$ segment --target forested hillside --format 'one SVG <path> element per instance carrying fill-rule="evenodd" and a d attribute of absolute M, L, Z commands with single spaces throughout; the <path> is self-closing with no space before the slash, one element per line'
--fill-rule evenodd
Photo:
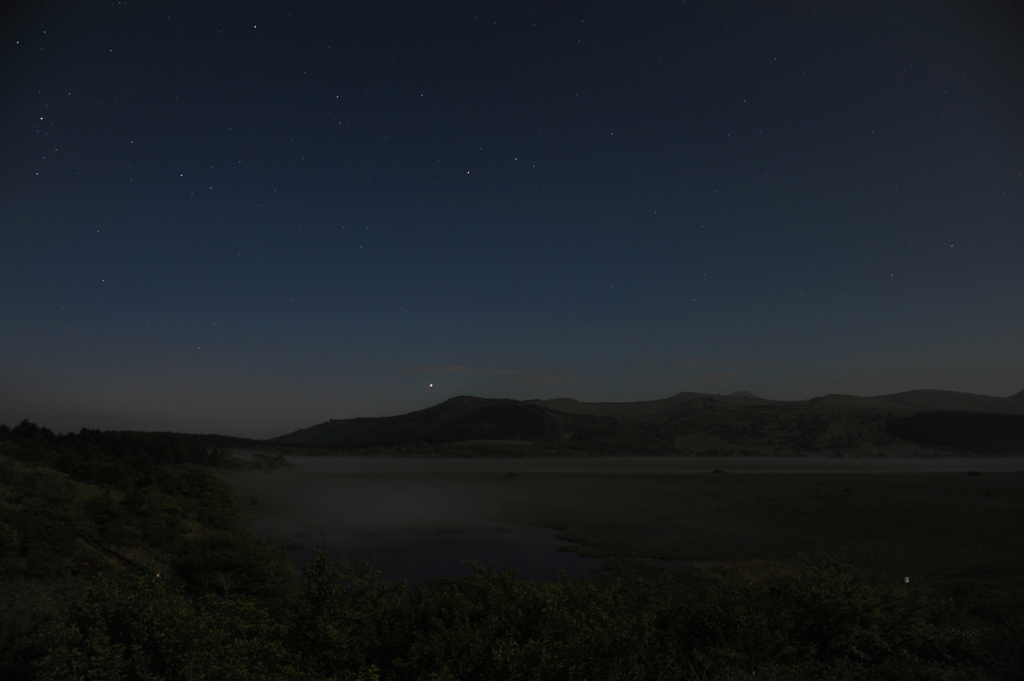
<path fill-rule="evenodd" d="M 207 451 L 168 434 L 85 431 L 61 436 L 25 421 L 12 429 L 0 428 L 0 526 L 4 580 L 61 578 L 75 576 L 91 579 L 114 569 L 179 582 L 194 594 L 217 588 L 223 593 L 270 593 L 289 575 L 291 569 L 275 547 L 263 543 L 237 527 L 233 501 L 227 486 L 209 470 L 214 466 L 243 465 L 218 450 Z"/>

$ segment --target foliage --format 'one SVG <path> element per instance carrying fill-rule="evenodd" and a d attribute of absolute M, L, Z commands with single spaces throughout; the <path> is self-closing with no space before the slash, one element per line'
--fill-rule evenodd
<path fill-rule="evenodd" d="M 987 454 L 1014 452 L 1024 452 L 1024 416 L 975 412 L 936 411 L 916 413 L 908 417 L 892 419 L 886 423 L 886 429 L 893 436 L 931 446 Z"/>
<path fill-rule="evenodd" d="M 947 601 L 907 590 L 873 587 L 856 579 L 846 565 L 825 559 L 796 574 L 754 580 L 737 573 L 705 573 L 697 583 L 682 573 L 635 579 L 529 582 L 478 565 L 470 578 L 436 581 L 419 588 L 376 582 L 371 573 L 332 569 L 321 549 L 310 570 L 292 623 L 293 644 L 309 667 L 325 677 L 342 670 L 353 676 L 376 669 L 382 678 L 509 679 L 663 678 L 972 679 L 985 677 L 978 651 L 984 647 L 979 630 Z"/>
<path fill-rule="evenodd" d="M 281 592 L 292 575 L 291 565 L 280 559 L 280 547 L 246 533 L 222 531 L 211 531 L 183 541 L 180 545 L 175 563 L 175 572 L 197 593 L 219 593 L 226 597 L 235 594 L 271 597 Z"/>
<path fill-rule="evenodd" d="M 96 431 L 60 436 L 26 421 L 8 432 L 0 432 L 0 478 L 0 567 L 5 578 L 54 579 L 76 575 L 93 576 L 118 565 L 140 573 L 178 577 L 195 593 L 247 594 L 269 598 L 279 593 L 293 571 L 282 551 L 237 527 L 232 496 L 226 485 L 201 464 L 219 461 L 219 454 L 176 443 L 166 435 L 103 433 Z"/>
<path fill-rule="evenodd" d="M 872 586 L 855 579 L 848 567 L 829 559 L 818 562 L 795 574 L 755 578 L 737 573 L 674 574 L 601 580 L 530 582 L 477 565 L 472 576 L 411 587 L 403 582 L 383 582 L 371 569 L 333 568 L 321 549 L 289 611 L 278 617 L 247 597 L 188 598 L 155 578 L 112 576 L 65 591 L 45 604 L 19 637 L 4 668 L 5 678 L 316 679 L 895 679 L 992 679 L 1006 653 L 993 646 L 993 638 L 951 600 L 927 592 Z"/>
<path fill-rule="evenodd" d="M 102 435 L 59 436 L 25 424 L 0 434 L 0 580 L 0 597 L 33 595 L 34 608 L 3 608 L 0 622 L 0 679 L 296 679 L 347 681 L 426 679 L 819 679 L 824 680 L 1021 678 L 1024 617 L 1019 607 L 968 594 L 865 582 L 839 560 L 820 558 L 792 572 L 753 575 L 736 570 L 686 570 L 669 573 L 622 573 L 575 581 L 535 582 L 475 564 L 471 576 L 416 585 L 385 580 L 370 566 L 333 565 L 321 544 L 297 591 L 289 589 L 290 570 L 280 549 L 237 528 L 228 489 L 202 465 L 202 452 L 178 457 L 166 442 Z"/>
<path fill-rule="evenodd" d="M 103 578 L 93 583 L 70 585 L 38 611 L 35 621 L 13 646 L 4 678 L 50 680 L 99 679 L 208 679 L 301 678 L 294 666 L 295 659 L 283 645 L 284 626 L 247 598 L 213 599 L 208 597 L 195 600 L 183 596 L 156 579 L 121 575 Z"/>
<path fill-rule="evenodd" d="M 190 464 L 217 465 L 226 459 L 227 455 L 219 450 L 208 451 L 170 434 L 91 430 L 84 428 L 77 433 L 58 435 L 48 429 L 25 420 L 10 430 L 0 430 L 0 453 L 30 465 L 45 466 L 62 472 L 75 480 L 104 485 L 121 491 L 158 483 L 165 473 L 161 466 Z"/>

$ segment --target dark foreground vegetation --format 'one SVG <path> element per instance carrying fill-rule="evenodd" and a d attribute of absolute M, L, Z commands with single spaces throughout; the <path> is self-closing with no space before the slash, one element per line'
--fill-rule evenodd
<path fill-rule="evenodd" d="M 895 437 L 939 448 L 951 449 L 956 451 L 986 454 L 999 454 L 1011 452 L 1024 452 L 1024 416 L 1018 415 L 953 411 L 919 412 L 911 416 L 893 419 L 887 422 L 887 431 Z"/>
<path fill-rule="evenodd" d="M 237 525 L 229 491 L 210 470 L 212 466 L 242 465 L 218 451 L 208 451 L 166 434 L 84 432 L 60 436 L 25 422 L 0 436 L 0 679 L 1017 679 L 1024 678 L 1024 619 L 1019 594 L 983 592 L 956 585 L 866 581 L 841 561 L 819 557 L 794 570 L 610 571 L 582 581 L 532 582 L 476 565 L 471 576 L 419 585 L 384 580 L 368 566 L 332 565 L 322 551 L 302 577 L 294 575 L 280 548 L 250 535 Z"/>

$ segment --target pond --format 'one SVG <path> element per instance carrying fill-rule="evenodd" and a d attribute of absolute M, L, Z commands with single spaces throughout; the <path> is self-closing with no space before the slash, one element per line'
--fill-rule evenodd
<path fill-rule="evenodd" d="M 558 529 L 539 526 L 531 510 L 551 501 L 552 496 L 582 485 L 593 491 L 611 481 L 723 476 L 711 473 L 767 475 L 815 474 L 820 475 L 879 474 L 992 472 L 1024 469 L 1024 459 L 967 459 L 693 458 L 509 459 L 419 459 L 288 456 L 289 467 L 271 471 L 226 471 L 221 473 L 242 500 L 246 518 L 253 532 L 279 540 L 299 568 L 309 564 L 322 531 L 329 557 L 345 558 L 355 565 L 370 559 L 386 578 L 403 577 L 415 582 L 467 574 L 470 570 L 463 561 L 472 560 L 495 568 L 510 567 L 528 579 L 556 579 L 560 573 L 575 578 L 593 573 L 608 559 L 580 557 L 567 542 L 557 540 Z M 681 556 L 689 560 L 650 561 L 653 565 L 670 568 L 709 563 L 701 555 Z"/>
<path fill-rule="evenodd" d="M 312 561 L 316 544 L 324 532 L 327 552 L 332 559 L 344 558 L 355 566 L 369 559 L 385 578 L 401 577 L 416 582 L 467 574 L 472 570 L 464 561 L 474 561 L 500 570 L 506 566 L 531 579 L 556 579 L 561 573 L 571 578 L 590 575 L 608 559 L 577 556 L 573 546 L 557 539 L 558 530 L 514 521 L 504 511 L 504 486 L 521 473 L 535 471 L 537 465 L 524 460 L 426 460 L 289 456 L 289 467 L 272 471 L 225 471 L 221 474 L 241 499 L 250 530 L 284 544 L 291 560 L 301 569 Z M 702 564 L 706 561 L 647 560 L 653 566 L 672 568 Z M 564 474 L 562 466 L 549 470 L 541 463 L 543 473 Z"/>
<path fill-rule="evenodd" d="M 556 530 L 524 525 L 496 525 L 490 528 L 467 529 L 407 530 L 351 530 L 327 523 L 319 528 L 275 518 L 262 518 L 252 523 L 251 529 L 258 534 L 284 540 L 290 559 L 300 568 L 312 563 L 320 529 L 325 532 L 327 553 L 334 561 L 343 558 L 356 567 L 368 560 L 386 578 L 404 578 L 416 583 L 467 574 L 472 570 L 465 560 L 491 566 L 496 572 L 507 566 L 525 578 L 550 580 L 563 574 L 571 578 L 588 575 L 599 568 L 605 559 L 581 557 L 572 552 L 558 551 L 566 543 L 555 539 Z"/>

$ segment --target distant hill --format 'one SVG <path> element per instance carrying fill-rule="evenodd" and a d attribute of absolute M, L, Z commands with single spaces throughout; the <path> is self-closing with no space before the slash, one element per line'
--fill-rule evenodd
<path fill-rule="evenodd" d="M 273 439 L 280 444 L 332 447 L 346 449 L 424 445 L 437 445 L 476 440 L 546 439 L 552 426 L 550 417 L 547 411 L 533 404 L 507 399 L 493 399 L 459 396 L 430 408 L 394 417 L 364 418 L 333 420 Z"/>
<path fill-rule="evenodd" d="M 567 413 L 624 418 L 640 418 L 651 417 L 676 411 L 683 407 L 691 407 L 695 405 L 709 405 L 719 403 L 736 403 L 740 401 L 728 396 L 702 393 L 684 392 L 665 399 L 649 401 L 627 402 L 582 402 L 569 398 L 562 398 L 547 400 L 536 400 L 531 402 L 546 408 Z M 767 400 L 761 401 L 765 403 L 771 403 Z M 740 400 L 746 404 L 748 400 Z"/>
<path fill-rule="evenodd" d="M 950 391 L 932 390 L 917 390 L 878 397 L 872 399 L 906 406 L 919 410 L 970 411 L 1024 415 L 1024 400 L 1018 400 L 1019 394 L 1011 398 L 995 397 Z"/>
<path fill-rule="evenodd" d="M 748 398 L 761 399 L 754 394 L 748 391 L 737 391 L 729 394 L 730 397 L 744 397 Z"/>
<path fill-rule="evenodd" d="M 665 399 L 635 402 L 582 402 L 569 398 L 522 401 L 460 396 L 423 410 L 392 417 L 332 420 L 270 440 L 270 444 L 331 449 L 348 452 L 459 456 L 518 456 L 633 454 L 727 454 L 766 455 L 853 450 L 876 454 L 879 447 L 921 447 L 958 452 L 969 451 L 989 453 L 1024 452 L 1024 399 L 992 397 L 947 391 L 923 390 L 872 397 L 832 395 L 791 402 L 767 400 L 746 393 L 730 396 L 685 392 Z"/>
<path fill-rule="evenodd" d="M 265 441 L 218 434 L 198 434 L 168 432 L 157 434 L 172 436 L 206 449 L 213 448 L 224 448 L 257 449 L 268 446 Z"/>
<path fill-rule="evenodd" d="M 1011 398 L 1008 399 L 1020 399 L 1024 400 L 1024 390 L 1021 391 L 1009 397 Z"/>

